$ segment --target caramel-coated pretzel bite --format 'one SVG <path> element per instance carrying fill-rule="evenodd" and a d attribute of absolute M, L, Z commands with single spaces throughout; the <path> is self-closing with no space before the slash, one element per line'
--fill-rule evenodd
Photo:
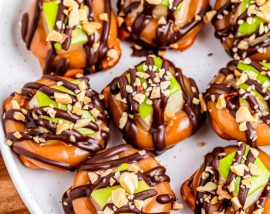
<path fill-rule="evenodd" d="M 216 214 L 220 213 L 227 214 L 257 214 L 270 213 L 270 161 L 270 157 L 262 151 L 253 148 L 244 143 L 239 142 L 237 146 L 230 146 L 223 148 L 219 147 L 214 149 L 212 152 L 207 154 L 202 165 L 188 180 L 184 182 L 181 188 L 181 196 L 194 211 L 194 213 Z"/>
<path fill-rule="evenodd" d="M 216 0 L 215 6 L 213 11 L 209 12 L 209 19 L 211 19 L 216 31 L 215 35 L 221 42 L 226 52 L 237 60 L 242 59 L 249 57 L 253 59 L 261 61 L 264 60 L 270 60 L 270 45 L 269 28 L 270 20 L 269 15 L 270 11 L 269 9 L 270 1 L 268 0 L 244 1 L 220 0 Z"/>
<path fill-rule="evenodd" d="M 229 62 L 226 68 L 222 68 L 214 79 L 210 84 L 206 92 L 205 98 L 212 123 L 213 128 L 220 137 L 230 140 L 235 139 L 242 141 L 254 146 L 262 146 L 269 145 L 270 127 L 269 128 L 270 117 L 269 113 L 270 99 L 269 100 L 270 94 L 269 88 L 270 82 L 270 64 L 265 62 L 260 62 L 252 61 L 247 57 L 244 61 L 233 61 Z"/>
<path fill-rule="evenodd" d="M 98 213 L 102 214 L 125 213 L 137 213 L 148 214 L 152 213 L 163 214 L 169 214 L 172 209 L 179 210 L 184 206 L 175 202 L 175 196 L 170 186 L 170 178 L 166 173 L 166 169 L 158 163 L 150 152 L 136 150 L 130 145 L 124 144 L 109 149 L 96 154 L 81 164 L 78 169 L 73 186 L 63 195 L 62 201 L 64 210 L 66 214 L 74 213 L 79 214 L 89 214 Z"/>
<path fill-rule="evenodd" d="M 157 50 L 169 47 L 176 50 L 184 50 L 192 45 L 194 42 L 203 25 L 203 18 L 209 8 L 209 0 L 139 0 L 118 0 L 118 25 L 120 26 L 119 33 L 120 38 L 126 40 L 131 40 L 135 41 L 137 50 L 147 47 Z"/>
<path fill-rule="evenodd" d="M 103 102 L 100 99 L 98 94 L 90 88 L 89 82 L 89 78 L 85 77 L 74 79 L 48 75 L 44 75 L 41 79 L 35 82 L 31 82 L 24 85 L 23 89 L 19 89 L 7 99 L 4 104 L 4 109 L 3 122 L 7 140 L 6 143 L 18 154 L 20 159 L 25 166 L 32 168 L 41 168 L 51 170 L 74 170 L 77 165 L 94 153 L 105 148 L 109 135 L 108 130 L 109 119 L 105 110 Z"/>
<path fill-rule="evenodd" d="M 175 67 L 173 63 L 165 59 L 154 56 L 149 56 L 145 61 L 134 67 L 132 67 L 122 75 L 114 79 L 103 91 L 105 103 L 111 116 L 112 120 L 122 133 L 125 141 L 137 147 L 148 150 L 152 150 L 157 154 L 159 154 L 196 132 L 204 121 L 204 115 L 201 111 L 201 101 L 205 106 L 202 96 L 199 92 L 194 80 L 183 75 L 181 69 Z"/>
<path fill-rule="evenodd" d="M 62 76 L 74 76 L 79 73 L 82 74 L 89 74 L 109 68 L 116 64 L 120 58 L 121 52 L 119 41 L 117 35 L 117 21 L 111 6 L 111 0 L 85 0 L 81 1 L 69 0 L 62 0 L 58 1 L 54 0 L 34 0 L 27 13 L 23 14 L 21 32 L 23 41 L 26 43 L 26 47 L 39 59 L 44 74 L 54 74 Z"/>

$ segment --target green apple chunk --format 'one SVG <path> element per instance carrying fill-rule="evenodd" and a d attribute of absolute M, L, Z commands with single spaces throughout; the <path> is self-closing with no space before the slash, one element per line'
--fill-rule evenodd
<path fill-rule="evenodd" d="M 259 107 L 260 110 L 263 111 L 267 111 L 268 113 L 269 109 L 267 102 L 264 99 L 264 98 L 259 92 L 255 90 L 250 90 L 255 93 L 255 98 L 258 103 Z M 249 87 L 249 85 L 245 83 L 242 84 L 238 87 L 241 88 L 245 90 L 247 90 Z"/>
<path fill-rule="evenodd" d="M 118 172 L 127 170 L 129 167 L 130 166 L 126 163 L 121 164 L 118 168 L 117 167 L 114 171 L 114 172 Z"/>
<path fill-rule="evenodd" d="M 44 119 L 48 120 L 56 124 L 59 124 L 60 119 L 63 123 L 64 124 L 71 124 L 73 123 L 67 120 L 65 120 L 61 118 L 53 118 L 46 116 L 42 115 L 41 117 Z M 74 128 L 74 130 L 78 131 L 80 133 L 85 136 L 90 136 L 96 133 L 92 130 L 87 128 Z"/>
<path fill-rule="evenodd" d="M 268 169 L 259 158 L 257 158 L 254 163 L 258 168 L 261 171 L 261 175 L 257 176 L 252 175 L 251 180 L 251 186 L 248 193 L 248 197 L 247 200 L 251 200 L 257 193 L 256 192 L 258 191 L 266 185 L 268 181 L 270 174 L 269 170 Z M 236 151 L 233 152 L 222 159 L 220 161 L 219 168 L 219 172 L 222 178 L 227 179 L 230 170 L 230 166 L 232 165 L 234 157 L 235 157 Z M 236 179 L 235 184 L 235 188 L 236 186 L 234 193 L 236 197 L 239 193 L 240 183 L 242 178 L 238 176 Z M 251 148 L 247 145 L 245 153 L 244 157 L 245 156 L 246 157 L 250 149 Z M 242 163 L 246 162 L 243 158 Z"/>
<path fill-rule="evenodd" d="M 56 1 L 51 1 L 49 2 L 44 2 L 42 8 L 43 6 L 43 10 L 48 27 L 49 31 L 52 31 L 54 28 L 57 16 L 58 10 L 58 5 Z"/>
<path fill-rule="evenodd" d="M 245 22 L 239 25 L 238 32 L 243 35 L 247 35 L 251 34 L 257 30 L 260 27 L 261 23 L 264 23 L 264 21 L 258 17 L 254 17 L 252 25 L 246 22 Z M 241 4 L 241 13 L 244 13 L 247 9 L 249 5 L 253 4 L 254 3 L 250 0 L 243 0 Z"/>
<path fill-rule="evenodd" d="M 169 0 L 161 0 L 161 3 L 159 3 L 163 6 L 165 6 L 169 7 L 171 1 Z M 182 4 L 184 2 L 181 2 L 177 7 L 176 11 L 177 11 L 181 10 Z"/>
<path fill-rule="evenodd" d="M 103 207 L 104 207 L 111 196 L 113 191 L 122 187 L 119 185 L 115 185 L 117 186 L 108 187 L 95 190 L 92 192 L 91 196 L 96 203 L 103 209 Z M 138 187 L 139 188 L 135 189 L 135 194 L 150 189 L 150 187 L 144 182 L 146 181 L 139 181 L 138 183 Z"/>

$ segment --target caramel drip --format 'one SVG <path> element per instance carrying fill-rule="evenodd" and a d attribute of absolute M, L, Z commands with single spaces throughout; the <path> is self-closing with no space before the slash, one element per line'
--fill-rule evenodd
<path fill-rule="evenodd" d="M 56 125 L 48 120 L 41 118 L 43 116 L 50 116 L 48 112 L 45 111 L 44 107 L 37 107 L 27 110 L 26 113 L 21 110 L 9 110 L 5 112 L 4 121 L 12 120 L 25 125 L 28 130 L 25 132 L 20 132 L 21 138 L 16 138 L 13 133 L 6 134 L 8 139 L 14 142 L 20 142 L 26 140 L 30 140 L 34 142 L 35 137 L 44 140 L 40 144 L 49 140 L 55 140 L 64 142 L 68 144 L 73 145 L 83 150 L 93 153 L 95 153 L 103 148 L 94 137 L 88 137 L 75 130 L 65 130 L 60 134 L 56 134 Z M 34 82 L 25 84 L 24 89 L 20 95 L 25 96 L 27 100 L 30 100 L 35 94 L 37 90 L 41 91 L 54 100 L 53 93 L 55 92 L 64 93 L 39 83 Z M 25 156 L 45 163 L 51 165 L 70 170 L 74 170 L 74 167 L 70 167 L 66 164 L 55 161 L 49 160 L 38 155 L 17 147 L 13 146 L 13 150 L 18 153 Z M 67 112 L 67 111 L 59 109 L 53 109 L 55 113 L 55 118 L 61 118 L 74 123 L 81 118 L 79 115 Z M 72 91 L 80 90 L 79 89 L 78 85 L 56 76 L 44 75 L 43 78 L 50 79 L 57 82 L 61 82 L 62 86 Z M 93 101 L 88 105 L 90 110 L 96 107 L 103 110 L 103 104 L 95 91 L 91 91 L 87 90 L 86 95 Z M 97 132 L 99 131 L 99 126 L 95 122 L 91 121 L 85 128 L 87 128 Z M 97 118 L 108 124 L 108 117 L 102 110 Z M 109 139 L 109 134 L 102 130 L 101 135 L 105 142 Z M 25 120 L 19 120 L 14 116 L 16 112 L 24 115 Z M 39 129 L 41 126 L 49 131 L 43 134 Z M 88 77 L 83 77 L 80 81 L 89 81 Z M 76 103 L 76 99 L 73 95 L 73 102 Z M 72 135 L 76 140 L 71 140 Z"/>

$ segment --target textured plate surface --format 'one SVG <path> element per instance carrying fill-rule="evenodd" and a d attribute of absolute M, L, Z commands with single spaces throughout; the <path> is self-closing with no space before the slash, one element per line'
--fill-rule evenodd
<path fill-rule="evenodd" d="M 0 111 L 2 116 L 2 104 L 5 98 L 18 88 L 22 87 L 27 82 L 34 81 L 41 76 L 41 70 L 37 60 L 26 50 L 25 46 L 20 37 L 20 32 L 19 21 L 23 13 L 27 8 L 32 0 L 16 0 L 6 1 L 0 0 L 3 5 L 0 16 L 1 23 L 0 30 L 0 103 Z M 61 205 L 61 198 L 64 191 L 72 184 L 74 173 L 66 172 L 51 172 L 43 170 L 34 170 L 28 169 L 22 165 L 18 159 L 4 143 L 4 132 L 0 123 L 0 142 L 2 154 L 9 172 L 18 191 L 31 213 L 37 214 L 42 213 L 46 214 L 51 213 L 63 213 Z M 213 131 L 208 121 L 198 133 L 169 150 L 164 154 L 156 158 L 167 167 L 167 172 L 171 177 L 171 185 L 177 196 L 178 201 L 182 202 L 179 191 L 181 185 L 199 166 L 202 163 L 204 154 L 216 147 L 229 145 L 229 143 L 218 138 Z M 191 48 L 184 52 L 167 51 L 166 57 L 174 62 L 178 67 L 182 68 L 184 74 L 195 79 L 201 91 L 205 90 L 208 83 L 222 66 L 225 66 L 229 59 L 223 50 L 218 40 L 214 38 L 212 26 L 205 26 L 195 43 Z M 129 67 L 138 63 L 144 58 L 132 58 L 131 53 L 130 44 L 122 42 L 123 55 L 119 63 L 114 67 L 107 71 L 95 74 L 91 76 L 91 84 L 92 88 L 100 92 L 113 78 L 119 75 Z M 115 145 L 121 143 L 121 135 L 116 129 L 112 128 L 109 146 Z M 185 209 L 180 213 L 190 214 L 193 212 L 185 205 Z M 197 145 L 202 142 L 207 144 L 202 147 Z M 116 0 L 112 0 L 112 4 L 116 5 Z M 264 149 L 270 153 L 269 147 Z"/>

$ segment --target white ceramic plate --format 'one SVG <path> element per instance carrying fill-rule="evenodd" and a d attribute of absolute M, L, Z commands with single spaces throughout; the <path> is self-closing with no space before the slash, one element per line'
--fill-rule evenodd
<path fill-rule="evenodd" d="M 23 13 L 33 0 L 14 0 L 6 1 L 0 0 L 0 18 L 1 22 L 0 31 L 0 111 L 2 116 L 2 104 L 5 98 L 18 88 L 20 88 L 27 82 L 37 80 L 41 75 L 41 70 L 37 60 L 26 50 L 25 46 L 20 37 L 20 32 L 19 21 Z M 73 181 L 74 173 L 68 172 L 51 172 L 43 170 L 32 170 L 23 166 L 18 159 L 4 143 L 4 132 L 0 123 L 0 142 L 2 154 L 8 170 L 13 181 L 20 195 L 31 213 L 37 214 L 42 213 L 46 214 L 51 213 L 63 213 L 61 202 L 62 194 L 69 188 Z M 156 158 L 168 168 L 167 172 L 171 177 L 171 185 L 177 196 L 178 201 L 182 202 L 179 192 L 181 184 L 197 169 L 202 162 L 204 154 L 211 150 L 217 146 L 225 146 L 229 144 L 216 136 L 208 121 L 198 133 L 169 150 L 164 154 Z M 213 37 L 214 32 L 211 26 L 205 26 L 194 45 L 185 52 L 180 52 L 168 51 L 166 57 L 171 60 L 178 66 L 183 69 L 184 74 L 195 79 L 201 91 L 205 90 L 208 83 L 222 66 L 225 66 L 230 59 L 225 53 L 218 40 Z M 91 84 L 94 89 L 100 92 L 113 78 L 119 75 L 123 72 L 130 66 L 139 63 L 144 58 L 131 58 L 131 53 L 130 44 L 122 42 L 123 55 L 119 63 L 114 67 L 108 71 L 95 74 L 91 76 Z M 121 135 L 116 129 L 112 129 L 109 146 L 115 145 L 121 143 Z M 185 208 L 181 213 L 189 214 L 193 212 L 186 205 Z M 201 142 L 207 143 L 203 148 L 197 145 Z M 116 0 L 112 0 L 112 4 L 116 5 Z M 3 7 L 1 11 L 1 3 L 3 3 Z M 269 151 L 269 147 L 264 149 Z M 209 56 L 210 53 L 214 55 Z"/>

